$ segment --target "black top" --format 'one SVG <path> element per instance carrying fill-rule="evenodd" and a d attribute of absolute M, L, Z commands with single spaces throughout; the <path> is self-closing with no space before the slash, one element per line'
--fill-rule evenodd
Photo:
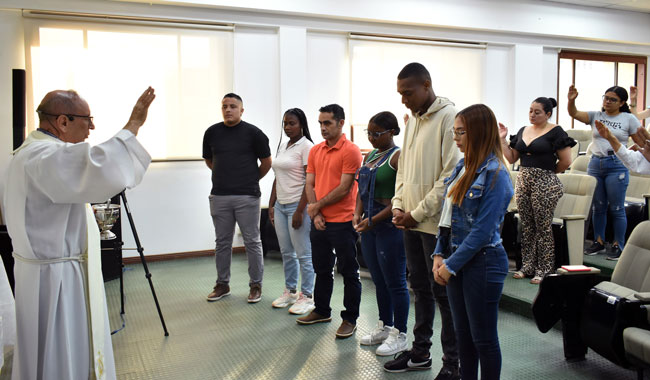
<path fill-rule="evenodd" d="M 539 136 L 528 145 L 523 140 L 522 136 L 523 132 L 526 127 L 522 127 L 516 135 L 511 135 L 510 140 L 510 147 L 518 151 L 520 155 L 521 167 L 532 167 L 555 171 L 556 167 L 557 159 L 556 151 L 563 149 L 566 147 L 572 147 L 576 145 L 576 141 L 572 138 L 558 125 L 543 135 Z"/>
<path fill-rule="evenodd" d="M 222 122 L 216 124 L 209 127 L 204 134 L 202 158 L 212 160 L 212 186 L 211 195 L 244 195 L 261 196 L 259 184 L 259 172 L 258 159 L 270 157 L 269 141 L 266 135 L 257 127 L 242 120 L 239 124 L 229 127 Z"/>

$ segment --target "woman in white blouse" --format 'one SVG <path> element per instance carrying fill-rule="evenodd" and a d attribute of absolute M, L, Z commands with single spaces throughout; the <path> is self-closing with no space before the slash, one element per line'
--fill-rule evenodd
<path fill-rule="evenodd" d="M 310 235 L 310 221 L 306 207 L 307 201 L 304 189 L 306 175 L 305 173 L 309 152 L 313 144 L 304 112 L 298 108 L 293 108 L 286 111 L 283 117 L 283 129 L 290 141 L 284 143 L 280 142 L 272 167 L 275 177 L 269 202 L 269 213 L 270 221 L 274 225 L 282 256 L 285 275 L 285 289 L 282 295 L 273 301 L 272 306 L 276 308 L 282 308 L 292 305 L 288 312 L 299 315 L 307 313 L 314 309 L 314 303 L 312 295 L 315 276 L 312 261 Z M 299 271 L 301 276 L 301 293 L 297 288 L 299 276 Z"/>

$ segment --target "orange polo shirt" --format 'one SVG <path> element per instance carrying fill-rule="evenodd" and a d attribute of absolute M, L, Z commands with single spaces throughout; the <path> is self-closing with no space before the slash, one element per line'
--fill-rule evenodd
<path fill-rule="evenodd" d="M 308 159 L 307 172 L 315 174 L 315 191 L 317 200 L 321 199 L 329 193 L 340 184 L 342 173 L 354 174 L 360 166 L 362 162 L 362 158 L 359 148 L 343 134 L 333 147 L 329 147 L 326 141 L 314 146 L 310 151 Z M 355 180 L 347 195 L 338 202 L 322 208 L 321 212 L 327 222 L 348 222 L 352 220 L 357 196 L 357 185 Z"/>

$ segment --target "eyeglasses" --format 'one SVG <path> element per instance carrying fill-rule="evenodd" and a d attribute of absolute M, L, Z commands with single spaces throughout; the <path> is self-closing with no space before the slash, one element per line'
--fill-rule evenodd
<path fill-rule="evenodd" d="M 602 96 L 603 101 L 608 102 L 615 103 L 620 101 L 620 99 L 616 98 L 609 97 L 605 95 Z"/>
<path fill-rule="evenodd" d="M 465 133 L 466 135 L 466 130 L 459 130 L 453 129 L 454 136 L 459 137 L 464 135 Z"/>
<path fill-rule="evenodd" d="M 53 114 L 47 113 L 43 111 L 36 111 L 38 112 L 45 115 L 55 117 L 55 118 L 62 115 L 66 116 L 70 121 L 74 121 L 75 116 L 76 117 L 86 119 L 88 120 L 89 124 L 93 124 L 94 125 L 93 121 L 94 117 L 90 115 L 86 115 L 66 114 Z"/>
<path fill-rule="evenodd" d="M 365 129 L 366 134 L 367 132 L 368 137 L 378 138 L 382 136 L 382 135 L 392 131 L 392 129 L 389 129 L 382 132 L 374 132 L 370 131 L 367 129 Z"/>

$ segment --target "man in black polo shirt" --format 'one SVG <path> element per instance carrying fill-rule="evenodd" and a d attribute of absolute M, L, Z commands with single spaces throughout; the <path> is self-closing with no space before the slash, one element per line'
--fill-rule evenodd
<path fill-rule="evenodd" d="M 213 125 L 206 130 L 203 142 L 203 158 L 212 172 L 212 188 L 209 200 L 216 236 L 215 259 L 218 277 L 213 290 L 207 297 L 207 301 L 216 301 L 230 294 L 229 286 L 233 236 L 236 222 L 239 226 L 243 237 L 248 261 L 249 282 L 250 290 L 247 302 L 252 303 L 260 302 L 263 273 L 263 258 L 259 227 L 260 213 L 260 193 L 259 181 L 270 170 L 272 160 L 267 136 L 257 127 L 240 119 L 244 111 L 242 98 L 230 92 L 222 100 L 222 112 L 224 121 Z"/>

